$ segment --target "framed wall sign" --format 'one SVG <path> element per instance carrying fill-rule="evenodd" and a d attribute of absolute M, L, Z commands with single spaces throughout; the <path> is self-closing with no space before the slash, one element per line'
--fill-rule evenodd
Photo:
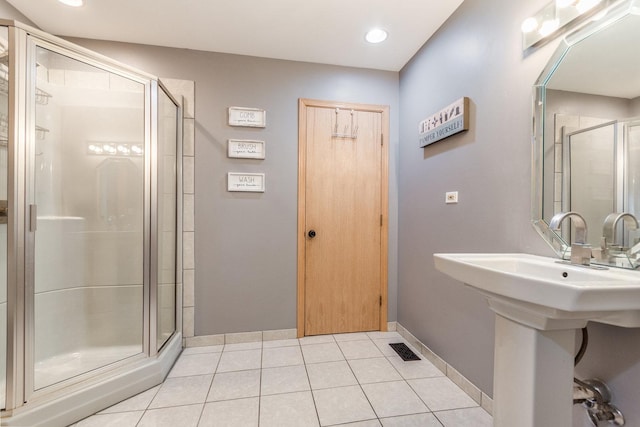
<path fill-rule="evenodd" d="M 469 129 L 469 97 L 463 97 L 436 113 L 425 119 L 419 123 L 419 146 L 424 147 L 438 141 Z"/>
<path fill-rule="evenodd" d="M 241 173 L 229 172 L 227 182 L 229 192 L 265 192 L 265 173 Z"/>
<path fill-rule="evenodd" d="M 266 110 L 253 108 L 237 107 L 228 107 L 228 123 L 230 126 L 249 127 L 253 127 L 262 128 L 266 127 Z"/>
<path fill-rule="evenodd" d="M 257 140 L 250 140 L 228 139 L 228 158 L 233 158 L 265 159 L 265 141 Z"/>

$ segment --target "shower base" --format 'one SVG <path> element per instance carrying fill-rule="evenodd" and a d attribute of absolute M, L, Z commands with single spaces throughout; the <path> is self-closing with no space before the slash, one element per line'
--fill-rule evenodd
<path fill-rule="evenodd" d="M 142 349 L 142 345 L 131 345 L 127 346 L 101 347 L 91 347 L 70 353 L 58 355 L 43 360 L 36 363 L 34 369 L 34 386 L 36 390 L 52 385 L 77 376 L 108 365 L 141 353 Z"/>

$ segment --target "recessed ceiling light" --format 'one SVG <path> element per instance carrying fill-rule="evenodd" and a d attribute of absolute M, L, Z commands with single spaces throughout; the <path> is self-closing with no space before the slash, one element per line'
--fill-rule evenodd
<path fill-rule="evenodd" d="M 372 43 L 378 43 L 382 42 L 387 39 L 388 35 L 388 34 L 385 30 L 378 28 L 374 28 L 366 33 L 365 38 L 367 42 Z"/>
<path fill-rule="evenodd" d="M 83 6 L 84 2 L 84 0 L 57 0 L 60 2 L 68 6 L 77 7 Z"/>

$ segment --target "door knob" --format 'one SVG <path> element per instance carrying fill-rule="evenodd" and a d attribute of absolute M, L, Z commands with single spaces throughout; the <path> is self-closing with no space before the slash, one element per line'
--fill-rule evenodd
<path fill-rule="evenodd" d="M 316 235 L 316 231 L 314 230 L 310 230 L 308 233 L 308 237 L 310 238 L 314 238 Z"/>

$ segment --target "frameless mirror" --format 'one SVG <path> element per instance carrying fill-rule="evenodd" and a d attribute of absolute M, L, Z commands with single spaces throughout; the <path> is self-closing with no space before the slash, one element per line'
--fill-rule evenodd
<path fill-rule="evenodd" d="M 573 230 L 565 224 L 561 232 L 550 230 L 548 225 L 552 217 L 559 212 L 577 211 L 585 218 L 588 230 L 587 243 L 591 245 L 594 263 L 636 269 L 640 264 L 640 231 L 634 218 L 640 218 L 640 57 L 636 48 L 640 43 L 640 0 L 629 0 L 620 3 L 578 30 L 566 36 L 534 86 L 534 152 L 532 202 L 532 217 L 534 226 L 561 258 L 569 259 Z"/>

